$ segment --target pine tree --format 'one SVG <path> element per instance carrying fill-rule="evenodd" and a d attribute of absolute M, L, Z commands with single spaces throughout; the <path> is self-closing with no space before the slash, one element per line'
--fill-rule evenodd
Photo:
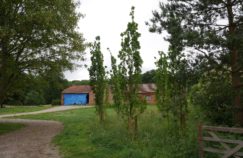
<path fill-rule="evenodd" d="M 211 70 L 230 71 L 231 75 L 231 82 L 234 96 L 233 103 L 235 109 L 234 112 L 235 119 L 237 124 L 243 125 L 243 114 L 242 91 L 243 84 L 242 83 L 243 64 L 242 55 L 242 45 L 243 38 L 240 34 L 243 23 L 243 1 L 241 0 L 172 0 L 168 0 L 168 3 L 160 3 L 160 11 L 153 11 L 153 19 L 151 19 L 150 31 L 161 33 L 165 30 L 169 30 L 182 36 L 182 45 L 188 48 L 193 48 L 193 57 L 196 57 L 197 64 L 205 64 L 207 71 Z M 179 24 L 183 31 L 179 32 L 178 31 L 172 24 L 171 26 L 173 20 Z"/>

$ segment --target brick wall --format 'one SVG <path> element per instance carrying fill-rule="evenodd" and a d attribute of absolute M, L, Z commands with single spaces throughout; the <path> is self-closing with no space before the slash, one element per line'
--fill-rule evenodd
<path fill-rule="evenodd" d="M 150 104 L 155 105 L 156 103 L 156 95 L 157 94 L 153 93 L 149 92 L 151 93 L 141 93 L 139 94 L 141 99 L 147 103 L 148 104 Z"/>
<path fill-rule="evenodd" d="M 89 91 L 89 105 L 94 105 L 95 103 L 95 96 L 92 90 L 90 93 Z"/>
<path fill-rule="evenodd" d="M 157 103 L 156 100 L 156 94 L 154 93 L 140 93 L 139 96 L 140 94 L 140 98 L 148 104 L 155 105 Z M 93 92 L 90 92 L 89 95 L 89 105 L 94 105 L 95 103 L 95 97 Z M 113 96 L 111 92 L 110 90 L 108 98 L 108 103 L 111 104 L 113 103 L 113 98 L 112 98 Z"/>

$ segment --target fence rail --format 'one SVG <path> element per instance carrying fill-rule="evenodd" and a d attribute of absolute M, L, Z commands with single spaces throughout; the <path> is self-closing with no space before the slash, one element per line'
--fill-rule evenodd
<path fill-rule="evenodd" d="M 199 152 L 199 156 L 200 158 L 204 158 L 205 154 L 205 152 L 208 152 L 217 154 L 221 155 L 218 157 L 224 158 L 228 158 L 232 157 L 237 158 L 243 158 L 243 152 L 241 152 L 241 149 L 243 149 L 243 140 L 236 140 L 224 138 L 223 137 L 218 135 L 220 133 L 235 134 L 239 134 L 243 136 L 243 128 L 235 128 L 223 127 L 207 126 L 199 125 L 198 132 Z M 205 143 L 207 142 L 211 142 L 220 144 L 223 148 L 207 147 L 206 147 Z M 204 135 L 207 134 L 207 136 Z"/>

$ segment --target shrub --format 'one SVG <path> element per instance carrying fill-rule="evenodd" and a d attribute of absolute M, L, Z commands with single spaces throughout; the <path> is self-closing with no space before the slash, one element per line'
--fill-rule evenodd
<path fill-rule="evenodd" d="M 61 103 L 60 99 L 55 99 L 53 100 L 52 100 L 51 104 L 54 105 L 61 105 Z"/>
<path fill-rule="evenodd" d="M 194 85 L 190 93 L 190 102 L 195 106 L 199 106 L 200 108 L 204 113 L 206 117 L 212 124 L 221 125 L 227 125 L 231 126 L 233 122 L 232 107 L 232 87 L 228 78 L 226 78 L 221 75 L 217 75 L 217 76 L 213 74 L 213 76 L 201 79 L 201 80 L 198 84 Z"/>
<path fill-rule="evenodd" d="M 24 104 L 27 105 L 40 105 L 45 104 L 45 100 L 43 95 L 44 94 L 38 91 L 32 90 L 33 91 L 29 91 L 26 95 L 24 100 Z"/>
<path fill-rule="evenodd" d="M 89 138 L 91 141 L 99 150 L 100 155 L 96 155 L 97 157 L 118 158 L 177 158 L 191 158 L 197 157 L 198 153 L 197 142 L 197 125 L 195 120 L 189 122 L 187 129 L 183 132 L 178 131 L 179 126 L 176 122 L 170 121 L 169 123 L 167 119 L 162 119 L 160 113 L 154 108 L 149 108 L 146 113 L 141 116 L 139 120 L 139 133 L 137 139 L 133 140 L 129 139 L 128 131 L 124 127 L 127 125 L 120 119 L 115 115 L 109 115 L 105 125 L 101 125 L 97 122 L 93 122 L 90 126 L 90 133 Z"/>

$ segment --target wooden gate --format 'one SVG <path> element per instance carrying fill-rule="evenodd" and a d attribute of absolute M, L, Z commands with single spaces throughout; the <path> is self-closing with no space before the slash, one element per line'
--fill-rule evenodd
<path fill-rule="evenodd" d="M 230 157 L 237 158 L 243 158 L 243 151 L 242 153 L 243 147 L 243 128 L 233 128 L 223 127 L 205 126 L 199 125 L 198 135 L 199 149 L 199 156 L 200 158 L 204 158 L 206 152 L 215 153 L 213 154 L 218 154 L 220 158 L 232 158 Z M 224 137 L 229 134 L 238 135 L 239 139 L 238 140 L 227 138 Z M 211 143 L 220 145 L 221 146 L 213 147 L 208 147 L 211 146 L 207 143 Z"/>

